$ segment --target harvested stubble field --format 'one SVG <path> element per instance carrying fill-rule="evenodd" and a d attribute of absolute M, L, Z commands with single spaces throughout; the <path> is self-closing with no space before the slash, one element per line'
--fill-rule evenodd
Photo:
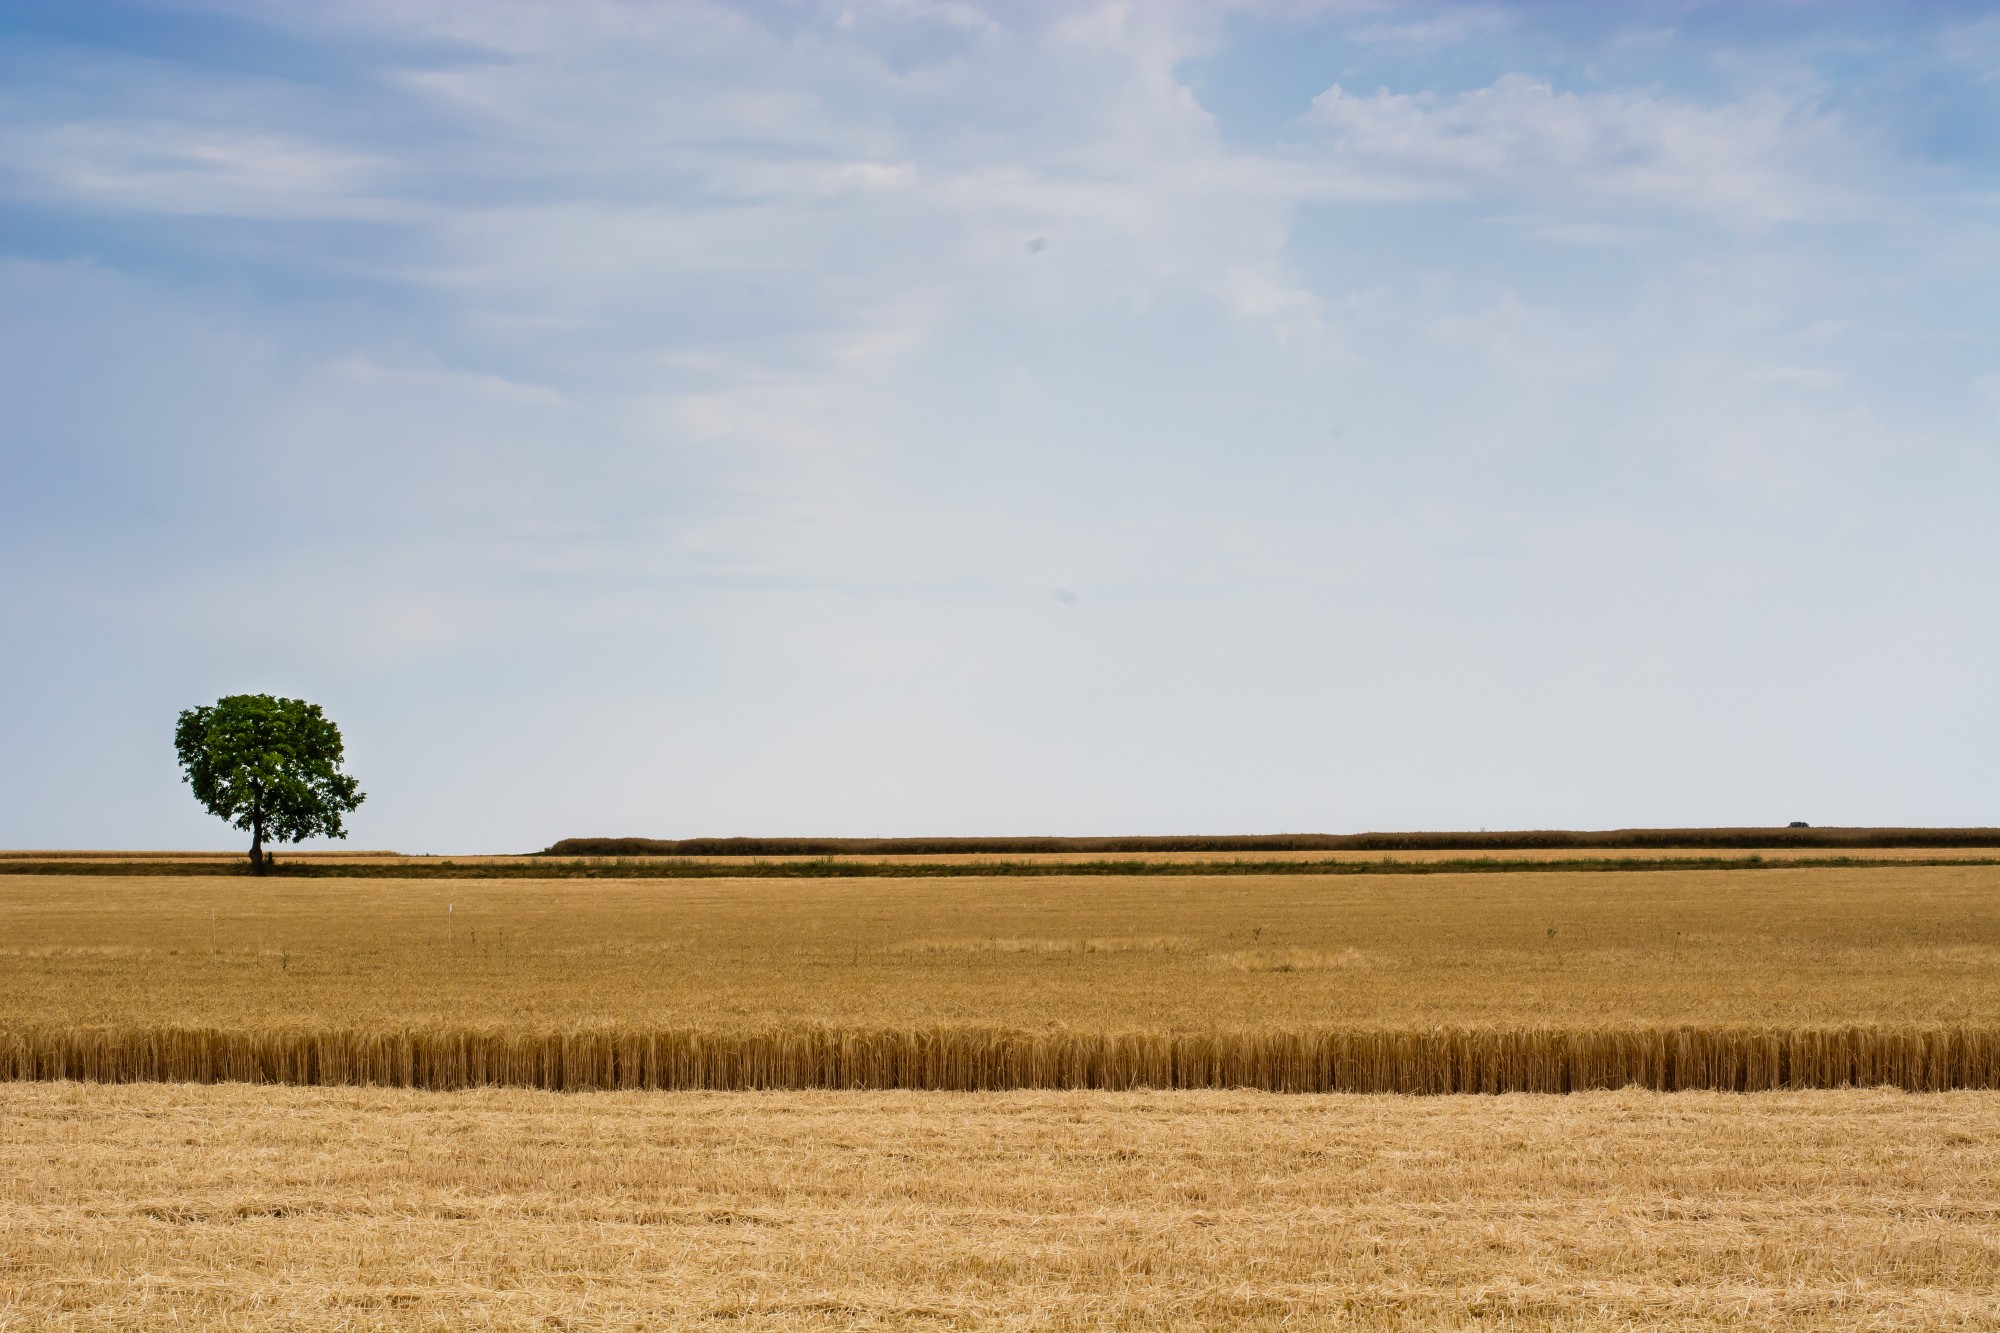
<path fill-rule="evenodd" d="M 137 1330 L 179 1325 L 257 1329 L 1016 1328 L 1978 1329 L 2000 1329 L 2000 1097 L 1974 1093 L 1593 1094 L 1486 1098 L 1282 1097 L 1250 1093 L 1027 1093 L 583 1094 L 20 1084 L 0 1086 L 0 1329 Z"/>

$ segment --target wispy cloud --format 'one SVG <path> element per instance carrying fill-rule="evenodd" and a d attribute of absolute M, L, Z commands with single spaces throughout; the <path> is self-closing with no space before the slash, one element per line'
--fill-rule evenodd
<path fill-rule="evenodd" d="M 0 133 L 0 171 L 14 177 L 13 193 L 75 207 L 199 217 L 263 219 L 357 219 L 389 217 L 399 211 L 386 192 L 387 161 L 369 154 L 239 125 L 205 125 L 161 119 L 123 119 L 17 125 Z"/>
<path fill-rule="evenodd" d="M 1421 92 L 1354 94 L 1336 84 L 1314 100 L 1309 123 L 1326 136 L 1327 151 L 1339 165 L 1412 195 L 1492 196 L 1537 204 L 1617 205 L 1701 216 L 1727 227 L 1760 229 L 1787 222 L 1832 219 L 1851 212 L 1858 201 L 1852 168 L 1868 147 L 1811 102 L 1773 92 L 1740 101 L 1709 103 L 1647 91 L 1562 92 L 1546 80 L 1510 73 L 1484 87 L 1449 96 Z"/>
<path fill-rule="evenodd" d="M 1510 25 L 1507 10 L 1492 6 L 1471 6 L 1461 9 L 1452 9 L 1423 18 L 1399 21 L 1376 20 L 1359 24 L 1349 30 L 1351 39 L 1364 43 L 1429 49 L 1447 47 L 1495 32 Z"/>
<path fill-rule="evenodd" d="M 356 383 L 412 386 L 524 405 L 559 407 L 569 402 L 563 394 L 544 386 L 521 382 L 490 374 L 431 368 L 395 368 L 382 366 L 364 357 L 348 357 L 335 363 L 329 368 L 333 374 Z"/>

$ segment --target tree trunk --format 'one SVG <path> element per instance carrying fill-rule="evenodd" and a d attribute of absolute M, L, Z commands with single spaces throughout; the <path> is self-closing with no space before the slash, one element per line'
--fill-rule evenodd
<path fill-rule="evenodd" d="M 265 873 L 266 865 L 266 858 L 262 848 L 263 837 L 261 811 L 253 813 L 253 838 L 249 855 L 254 875 L 261 875 Z"/>

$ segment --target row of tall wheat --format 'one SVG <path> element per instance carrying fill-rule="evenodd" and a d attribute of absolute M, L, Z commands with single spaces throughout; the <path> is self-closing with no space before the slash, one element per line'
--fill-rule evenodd
<path fill-rule="evenodd" d="M 1561 1092 L 1634 1086 L 1659 1090 L 1756 1090 L 1888 1086 L 1914 1091 L 2000 1088 L 2000 1029 L 1970 1026 L 1793 1028 L 1661 1026 L 1606 1029 L 1460 1029 L 1164 1034 L 1076 1033 L 960 1028 L 861 1031 L 821 1028 L 756 1033 L 625 1029 L 536 1034 L 467 1030 L 120 1028 L 33 1028 L 0 1032 L 0 1079 L 389 1086 L 439 1090 L 499 1086 L 557 1090 L 933 1090 L 1249 1088 L 1274 1092 L 1448 1093 Z"/>

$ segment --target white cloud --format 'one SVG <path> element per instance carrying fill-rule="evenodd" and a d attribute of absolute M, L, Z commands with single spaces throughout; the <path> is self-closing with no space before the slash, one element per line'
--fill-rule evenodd
<path fill-rule="evenodd" d="M 1843 377 L 1837 372 L 1823 367 L 1801 366 L 1761 366 L 1745 370 L 1740 377 L 1743 383 L 1753 386 L 1771 386 L 1813 392 L 1821 392 L 1837 389 L 1843 382 Z"/>
<path fill-rule="evenodd" d="M 1280 348 L 1306 354 L 1333 364 L 1353 365 L 1356 360 L 1341 330 L 1327 322 L 1324 300 L 1304 286 L 1277 280 L 1265 272 L 1239 271 L 1225 276 L 1225 288 L 1230 294 L 1235 312 L 1242 321 L 1268 331 Z"/>
<path fill-rule="evenodd" d="M 1601 248 L 1631 247 L 1658 241 L 1663 233 L 1658 227 L 1580 218 L 1548 218 L 1529 215 L 1503 215 L 1495 218 L 1496 222 L 1517 228 L 1529 235 L 1563 244 Z"/>
<path fill-rule="evenodd" d="M 1854 198 L 1829 168 L 1841 152 L 1854 153 L 1836 119 L 1792 98 L 1771 92 L 1734 103 L 1713 105 L 1646 91 L 1559 92 L 1547 81 L 1512 73 L 1485 87 L 1453 96 L 1382 91 L 1360 96 L 1335 85 L 1315 99 L 1307 123 L 1327 135 L 1330 158 L 1342 168 L 1417 198 L 1427 194 L 1496 195 L 1543 206 L 1613 204 L 1699 215 L 1732 228 L 1760 229 L 1784 222 L 1831 217 L 1853 206 Z"/>
<path fill-rule="evenodd" d="M 1505 11 L 1494 7 L 1477 6 L 1450 10 L 1425 19 L 1401 22 L 1377 21 L 1360 25 L 1350 30 L 1349 37 L 1363 43 L 1435 49 L 1455 45 L 1476 37 L 1487 36 L 1509 25 L 1510 17 Z"/>
<path fill-rule="evenodd" d="M 620 328 L 650 347 L 642 363 L 747 375 L 849 372 L 857 362 L 919 348 L 943 318 L 1083 317 L 1107 309 L 1154 309 L 1190 299 L 1262 328 L 1274 345 L 1305 352 L 1328 344 L 1286 262 L 1290 210 L 1313 177 L 1298 165 L 1223 147 L 1207 114 L 1173 72 L 1199 38 L 1172 12 L 1106 6 L 1009 15 L 943 14 L 958 36 L 933 63 L 894 69 L 862 39 L 898 22 L 941 18 L 931 11 L 870 10 L 849 27 L 815 27 L 809 11 L 789 37 L 730 11 L 637 12 L 605 5 L 581 10 L 557 33 L 539 31 L 533 10 L 411 19 L 478 42 L 501 58 L 403 71 L 399 85 L 463 129 L 435 178 L 466 183 L 466 201 L 438 209 L 425 253 L 397 269 L 411 281 L 456 294 L 488 329 Z M 430 179 L 432 163 L 410 161 L 408 180 Z"/>
<path fill-rule="evenodd" d="M 130 119 L 20 125 L 0 136 L 0 168 L 16 174 L 27 194 L 120 211 L 253 219 L 382 218 L 395 211 L 382 195 L 385 162 L 366 153 L 330 147 L 288 135 L 232 125 L 204 125 L 166 120 Z"/>
<path fill-rule="evenodd" d="M 341 359 L 330 367 L 332 373 L 344 379 L 363 384 L 403 385 L 426 389 L 440 389 L 452 393 L 522 405 L 563 406 L 569 402 L 563 394 L 545 386 L 517 381 L 485 373 L 430 368 L 420 369 L 384 367 L 365 357 L 356 356 Z"/>
<path fill-rule="evenodd" d="M 1967 23 L 1948 25 L 1938 41 L 1938 53 L 1943 60 L 1967 69 L 1985 84 L 2000 83 L 2000 17 L 1990 15 Z"/>
<path fill-rule="evenodd" d="M 1491 366 L 1511 376 L 1538 381 L 1579 381 L 1602 377 L 1617 364 L 1613 345 L 1594 331 L 1576 326 L 1557 311 L 1531 306 L 1511 292 L 1486 309 L 1469 314 L 1435 315 L 1426 325 L 1430 337 L 1443 346 L 1472 350 Z"/>

